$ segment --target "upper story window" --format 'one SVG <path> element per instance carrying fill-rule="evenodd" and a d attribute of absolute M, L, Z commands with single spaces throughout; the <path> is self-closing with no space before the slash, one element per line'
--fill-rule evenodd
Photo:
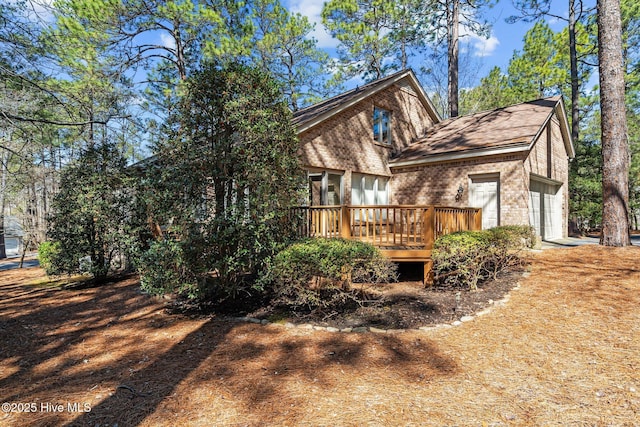
<path fill-rule="evenodd" d="M 388 111 L 378 107 L 374 107 L 373 118 L 373 136 L 375 141 L 379 143 L 386 144 L 391 144 L 391 122 L 391 113 Z"/>

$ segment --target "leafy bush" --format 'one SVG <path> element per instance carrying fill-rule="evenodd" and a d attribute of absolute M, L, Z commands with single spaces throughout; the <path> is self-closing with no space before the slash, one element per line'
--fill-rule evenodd
<path fill-rule="evenodd" d="M 40 244 L 38 248 L 38 258 L 40 266 L 44 269 L 47 274 L 50 275 L 59 274 L 60 272 L 56 267 L 55 269 L 56 261 L 55 257 L 59 256 L 60 249 L 60 245 L 58 242 L 46 241 Z"/>
<path fill-rule="evenodd" d="M 152 243 L 150 247 L 140 258 L 139 267 L 139 271 L 141 278 L 141 286 L 142 290 L 153 295 L 159 295 L 176 292 L 180 294 L 185 294 L 190 297 L 196 297 L 198 288 L 195 277 L 185 268 L 184 255 L 181 247 L 177 242 L 169 240 L 160 240 Z"/>
<path fill-rule="evenodd" d="M 133 256 L 140 246 L 138 237 L 141 231 L 146 228 L 144 212 L 141 211 L 135 191 L 136 177 L 126 167 L 126 161 L 116 146 L 108 141 L 98 146 L 92 146 L 83 151 L 78 159 L 66 165 L 62 170 L 60 180 L 60 190 L 54 198 L 48 220 L 48 236 L 55 245 L 55 251 L 47 258 L 51 265 L 50 271 L 69 274 L 90 272 L 98 282 L 104 281 L 109 274 L 124 268 L 126 259 Z"/>
<path fill-rule="evenodd" d="M 293 225 L 287 220 L 288 208 L 299 204 L 298 191 L 305 186 L 297 155 L 298 143 L 289 110 L 276 81 L 262 70 L 238 64 L 203 63 L 184 83 L 181 102 L 168 122 L 172 126 L 167 138 L 161 139 L 155 149 L 154 167 L 147 169 L 149 214 L 155 222 L 164 225 L 168 238 L 173 239 L 182 257 L 181 268 L 188 272 L 188 284 L 198 287 L 198 292 L 188 292 L 206 298 L 220 295 L 233 296 L 250 287 L 251 279 L 264 270 L 270 259 L 293 240 Z M 164 254 L 148 253 L 145 263 L 153 263 L 156 255 L 162 264 Z M 173 282 L 167 289 L 179 289 L 182 284 Z M 159 283 L 154 289 L 162 289 Z"/>
<path fill-rule="evenodd" d="M 338 300 L 355 297 L 350 291 L 351 282 L 372 282 L 379 283 L 397 280 L 396 265 L 382 256 L 374 246 L 362 242 L 343 239 L 319 239 L 307 239 L 291 245 L 276 255 L 270 267 L 261 278 L 260 283 L 271 286 L 278 301 L 293 307 L 306 306 L 310 308 L 330 305 Z"/>
<path fill-rule="evenodd" d="M 532 247 L 535 237 L 532 227 L 526 226 L 503 226 L 487 230 L 479 231 L 469 231 L 454 233 L 443 236 L 436 240 L 432 254 L 436 284 L 454 286 L 467 286 L 471 289 L 477 289 L 477 284 L 490 277 L 495 278 L 498 273 L 523 262 L 523 249 Z"/>

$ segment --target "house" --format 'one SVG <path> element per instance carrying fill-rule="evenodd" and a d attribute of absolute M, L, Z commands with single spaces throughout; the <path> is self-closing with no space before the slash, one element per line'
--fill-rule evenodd
<path fill-rule="evenodd" d="M 300 144 L 300 157 L 309 179 L 310 202 L 312 206 L 341 205 L 359 206 L 364 205 L 427 205 L 482 208 L 482 229 L 503 225 L 531 224 L 541 238 L 546 240 L 566 237 L 568 220 L 568 161 L 575 156 L 562 97 L 551 97 L 466 116 L 443 120 L 410 69 L 375 81 L 296 112 L 294 118 Z"/>
<path fill-rule="evenodd" d="M 6 257 L 16 257 L 22 253 L 24 232 L 22 227 L 17 217 L 6 215 L 8 216 L 4 216 L 4 241 Z"/>

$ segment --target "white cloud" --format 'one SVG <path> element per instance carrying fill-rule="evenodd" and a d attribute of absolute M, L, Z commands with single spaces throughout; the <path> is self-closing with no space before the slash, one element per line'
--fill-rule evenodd
<path fill-rule="evenodd" d="M 497 37 L 492 35 L 487 39 L 483 37 L 471 36 L 470 42 L 474 49 L 474 55 L 476 56 L 483 57 L 492 56 L 494 52 L 500 43 Z"/>
<path fill-rule="evenodd" d="M 160 41 L 161 45 L 169 49 L 171 49 L 175 50 L 176 46 L 176 44 L 175 39 L 168 34 L 164 33 L 160 33 Z"/>
<path fill-rule="evenodd" d="M 460 37 L 462 48 L 471 51 L 472 56 L 481 57 L 485 57 L 492 56 L 500 43 L 497 37 L 492 33 L 489 38 L 487 38 L 471 33 L 464 25 L 460 25 Z"/>
<path fill-rule="evenodd" d="M 322 20 L 321 13 L 325 0 L 291 0 L 284 3 L 290 12 L 300 14 L 307 17 L 309 21 L 315 24 L 315 29 L 310 35 L 318 41 L 318 47 L 323 48 L 335 48 L 339 44 L 338 40 L 334 38 L 327 32 L 322 24 Z"/>

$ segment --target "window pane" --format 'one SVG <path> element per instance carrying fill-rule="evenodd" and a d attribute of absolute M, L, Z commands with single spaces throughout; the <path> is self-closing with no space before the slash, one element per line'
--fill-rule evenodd
<path fill-rule="evenodd" d="M 341 180 L 342 176 L 335 174 L 328 174 L 327 199 L 327 205 L 341 205 Z"/>
<path fill-rule="evenodd" d="M 381 125 L 382 129 L 381 142 L 386 143 L 390 142 L 389 141 L 389 113 L 385 111 L 382 115 Z"/>
<path fill-rule="evenodd" d="M 361 183 L 362 179 L 362 175 L 356 174 L 352 174 L 351 189 L 351 205 L 361 205 L 363 200 L 362 193 Z"/>
<path fill-rule="evenodd" d="M 373 117 L 373 137 L 376 142 L 385 143 L 390 143 L 390 124 L 391 116 L 390 112 L 380 108 L 374 106 Z"/>
<path fill-rule="evenodd" d="M 364 205 L 375 205 L 375 193 L 374 189 L 375 177 L 370 176 L 366 176 L 364 186 Z"/>
<path fill-rule="evenodd" d="M 388 204 L 388 179 L 386 178 L 378 178 L 377 199 L 376 201 L 378 205 L 384 205 Z"/>
<path fill-rule="evenodd" d="M 309 178 L 310 206 L 317 206 L 321 205 L 322 181 L 322 175 L 310 175 Z"/>

